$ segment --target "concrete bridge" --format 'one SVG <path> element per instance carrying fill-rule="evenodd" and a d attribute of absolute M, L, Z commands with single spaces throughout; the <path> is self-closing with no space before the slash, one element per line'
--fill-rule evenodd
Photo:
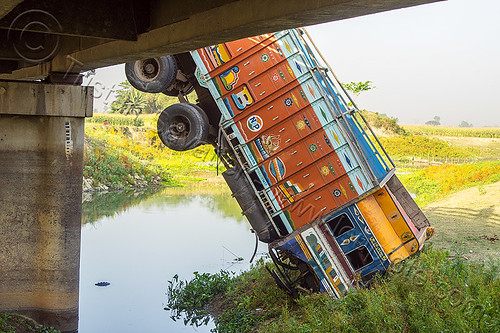
<path fill-rule="evenodd" d="M 92 115 L 93 91 L 91 87 L 82 87 L 79 72 L 139 59 L 183 52 L 212 44 L 284 29 L 343 19 L 432 2 L 437 0 L 204 0 L 163 1 L 159 0 L 102 0 L 72 1 L 2 0 L 0 9 L 0 310 L 25 314 L 44 324 L 53 326 L 65 332 L 77 331 L 78 325 L 78 297 L 84 119 Z"/>

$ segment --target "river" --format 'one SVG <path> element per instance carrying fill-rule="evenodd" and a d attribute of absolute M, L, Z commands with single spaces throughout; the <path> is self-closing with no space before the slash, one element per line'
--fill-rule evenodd
<path fill-rule="evenodd" d="M 170 313 L 164 309 L 167 300 L 166 293 L 168 282 L 177 273 L 181 279 L 190 279 L 195 271 L 215 273 L 222 269 L 237 272 L 248 269 L 255 244 L 255 236 L 249 230 L 250 226 L 241 215 L 238 205 L 224 186 L 219 185 L 211 188 L 187 187 L 140 192 L 124 191 L 115 193 L 87 195 L 83 204 L 80 285 L 79 333 L 193 332 L 208 332 L 215 326 L 210 322 L 207 326 L 199 327 L 185 326 L 182 321 L 174 322 L 170 317 Z M 266 252 L 265 244 L 259 244 L 258 257 Z M 109 282 L 108 286 L 95 286 L 99 282 Z M 243 257 L 244 261 L 236 261 L 237 257 Z"/>

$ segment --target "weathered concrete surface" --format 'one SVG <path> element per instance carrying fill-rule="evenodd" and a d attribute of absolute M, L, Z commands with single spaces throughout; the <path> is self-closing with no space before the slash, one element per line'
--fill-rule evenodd
<path fill-rule="evenodd" d="M 59 116 L 74 117 L 92 117 L 93 90 L 67 85 L 38 84 L 36 83 L 29 84 L 24 82 L 4 82 L 0 81 L 0 114 L 17 115 Z M 86 113 L 81 114 L 82 110 Z"/>
<path fill-rule="evenodd" d="M 8 311 L 25 314 L 39 322 L 68 332 L 78 329 L 78 299 L 83 157 L 84 117 L 92 111 L 92 88 L 82 87 L 0 82 L 0 311 Z"/>
<path fill-rule="evenodd" d="M 74 37 L 66 36 L 69 32 L 64 30 L 64 26 L 72 26 L 70 20 L 81 20 L 81 17 L 57 17 L 63 27 L 60 40 L 61 48 L 55 57 L 47 62 L 32 64 L 14 71 L 10 74 L 1 74 L 0 78 L 9 79 L 28 79 L 43 78 L 50 72 L 82 71 L 135 60 L 183 52 L 218 43 L 280 30 L 338 20 L 434 2 L 443 0 L 275 0 L 184 0 L 180 2 L 176 0 L 152 0 L 141 4 L 134 10 L 136 21 L 144 18 L 147 22 L 140 24 L 148 27 L 144 31 L 138 30 L 137 41 L 131 41 L 126 35 L 120 40 L 111 41 L 95 38 L 83 38 L 84 32 Z M 57 10 L 44 7 L 48 13 L 57 14 Z M 96 36 L 96 31 L 89 31 L 89 36 Z M 0 60 L 3 51 L 0 47 Z M 6 53 L 3 58 L 10 59 Z M 124 25 L 123 31 L 128 31 Z M 112 11 L 108 15 L 115 15 Z"/>
<path fill-rule="evenodd" d="M 0 4 L 0 18 L 4 17 L 7 13 L 8 13 L 17 5 L 23 1 L 21 0 L 2 0 L 2 1 Z"/>

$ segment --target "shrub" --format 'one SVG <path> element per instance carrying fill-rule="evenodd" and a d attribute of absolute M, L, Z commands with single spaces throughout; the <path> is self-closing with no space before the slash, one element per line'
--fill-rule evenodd
<path fill-rule="evenodd" d="M 412 174 L 399 176 L 406 188 L 417 196 L 416 201 L 419 204 L 424 204 L 432 201 L 441 196 L 470 187 L 480 185 L 494 183 L 500 181 L 500 161 L 492 161 L 488 162 L 479 162 L 459 165 L 449 164 L 445 164 L 437 166 L 430 166 L 420 170 Z"/>

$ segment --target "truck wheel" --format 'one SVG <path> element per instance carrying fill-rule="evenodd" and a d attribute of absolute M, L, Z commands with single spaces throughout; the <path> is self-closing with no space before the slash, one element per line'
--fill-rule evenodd
<path fill-rule="evenodd" d="M 185 103 L 179 103 L 167 107 L 161 114 L 158 120 L 157 127 L 158 134 L 162 142 L 170 149 L 178 151 L 184 151 L 192 149 L 206 142 L 209 132 L 209 125 L 208 118 L 202 109 L 196 105 Z"/>
<path fill-rule="evenodd" d="M 175 57 L 171 55 L 155 58 L 151 58 L 140 60 L 133 62 L 126 63 L 125 67 L 126 77 L 133 87 L 141 91 L 149 93 L 159 93 L 164 91 L 174 83 L 176 78 L 178 67 Z"/>

